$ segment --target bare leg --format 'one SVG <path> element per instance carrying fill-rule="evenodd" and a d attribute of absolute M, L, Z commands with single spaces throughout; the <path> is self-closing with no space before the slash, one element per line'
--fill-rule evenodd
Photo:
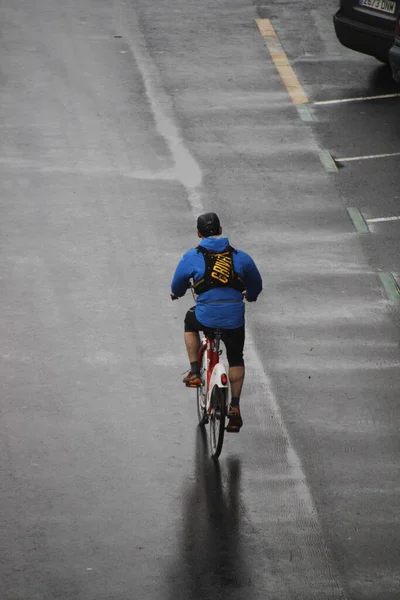
<path fill-rule="evenodd" d="M 244 366 L 238 366 L 234 367 L 229 367 L 229 377 L 231 388 L 231 395 L 240 398 L 242 388 L 245 374 L 245 370 Z"/>
<path fill-rule="evenodd" d="M 185 332 L 184 335 L 185 343 L 190 363 L 194 362 L 198 360 L 198 354 L 200 346 L 200 338 L 199 333 L 195 332 Z"/>

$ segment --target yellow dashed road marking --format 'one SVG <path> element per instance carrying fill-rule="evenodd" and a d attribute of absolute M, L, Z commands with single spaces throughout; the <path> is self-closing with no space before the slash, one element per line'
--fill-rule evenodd
<path fill-rule="evenodd" d="M 308 104 L 309 101 L 299 81 L 290 64 L 286 54 L 283 49 L 278 39 L 275 31 L 269 19 L 256 19 L 257 26 L 261 34 L 270 53 L 276 67 L 287 90 L 294 104 L 298 105 L 303 104 Z"/>

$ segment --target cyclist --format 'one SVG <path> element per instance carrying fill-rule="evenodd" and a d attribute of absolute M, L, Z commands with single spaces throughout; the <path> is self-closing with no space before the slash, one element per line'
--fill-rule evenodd
<path fill-rule="evenodd" d="M 200 345 L 199 331 L 218 328 L 223 331 L 223 340 L 226 346 L 231 390 L 231 403 L 229 409 L 229 420 L 227 431 L 238 432 L 243 424 L 240 409 L 240 399 L 245 373 L 243 354 L 245 335 L 245 309 L 243 299 L 254 303 L 262 290 L 262 278 L 252 258 L 247 254 L 230 246 L 228 238 L 221 236 L 222 230 L 218 216 L 211 212 L 200 215 L 197 220 L 197 230 L 200 244 L 185 253 L 176 268 L 171 285 L 171 298 L 175 299 L 184 296 L 192 279 L 194 291 L 197 295 L 196 305 L 187 312 L 184 323 L 184 338 L 190 364 L 190 370 L 183 380 L 187 387 L 198 387 L 200 383 L 200 366 L 198 362 L 198 353 Z"/>

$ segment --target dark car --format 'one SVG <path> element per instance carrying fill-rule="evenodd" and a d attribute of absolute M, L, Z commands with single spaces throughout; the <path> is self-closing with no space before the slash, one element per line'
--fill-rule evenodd
<path fill-rule="evenodd" d="M 396 15 L 400 8 L 400 0 L 341 0 L 339 9 L 334 16 L 334 24 L 337 37 L 341 44 L 350 49 L 373 56 L 385 63 L 389 63 L 389 51 L 394 43 Z"/>
<path fill-rule="evenodd" d="M 398 11 L 396 19 L 395 38 L 394 43 L 389 52 L 389 58 L 390 64 L 392 71 L 393 77 L 396 82 L 400 83 L 400 11 Z"/>

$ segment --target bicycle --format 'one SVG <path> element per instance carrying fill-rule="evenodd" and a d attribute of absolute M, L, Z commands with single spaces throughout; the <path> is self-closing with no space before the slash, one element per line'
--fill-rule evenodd
<path fill-rule="evenodd" d="M 198 359 L 200 367 L 200 373 L 201 385 L 197 389 L 197 408 L 199 424 L 202 427 L 209 423 L 210 427 L 210 436 L 209 434 L 211 457 L 216 461 L 221 453 L 224 439 L 225 427 L 225 421 L 228 416 L 229 396 L 229 382 L 227 370 L 225 365 L 219 358 L 222 353 L 220 347 L 220 343 L 222 339 L 222 331 L 219 329 L 204 331 L 204 337 L 201 343 L 198 355 Z"/>
<path fill-rule="evenodd" d="M 217 460 L 221 453 L 225 434 L 225 422 L 228 416 L 229 399 L 229 383 L 228 372 L 224 363 L 219 360 L 221 354 L 220 343 L 222 339 L 222 329 L 207 329 L 201 342 L 198 354 L 198 360 L 200 367 L 200 376 L 201 384 L 197 389 L 197 409 L 200 428 L 210 424 L 210 449 L 212 459 Z M 194 299 L 193 283 L 189 283 L 188 287 L 191 291 Z M 172 301 L 179 298 L 171 294 Z"/>

